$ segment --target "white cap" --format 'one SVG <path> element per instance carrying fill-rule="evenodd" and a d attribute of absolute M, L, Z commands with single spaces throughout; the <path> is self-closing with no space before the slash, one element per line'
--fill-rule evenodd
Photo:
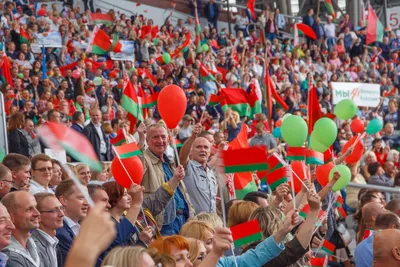
<path fill-rule="evenodd" d="M 334 18 L 330 15 L 328 15 L 327 18 L 331 20 Z"/>

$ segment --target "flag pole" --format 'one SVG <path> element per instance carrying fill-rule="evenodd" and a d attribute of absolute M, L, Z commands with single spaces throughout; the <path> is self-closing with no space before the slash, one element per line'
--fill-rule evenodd
<path fill-rule="evenodd" d="M 85 199 L 88 203 L 88 204 L 92 209 L 94 206 L 94 202 L 90 196 L 87 190 L 84 189 L 84 187 L 78 178 L 74 174 L 69 166 L 65 164 L 61 165 L 61 166 L 63 169 L 73 181 L 78 189 L 83 195 Z"/>
<path fill-rule="evenodd" d="M 173 140 L 171 141 L 173 141 L 172 144 L 175 154 L 175 155 L 177 159 L 177 166 L 181 165 L 180 162 L 178 151 L 175 143 L 175 136 L 173 134 L 171 129 L 169 129 L 169 132 Z"/>
<path fill-rule="evenodd" d="M 121 159 L 117 151 L 116 151 L 114 146 L 112 146 L 112 148 L 114 152 L 121 164 L 124 170 L 132 183 L 132 184 L 136 184 L 131 177 L 129 173 L 125 167 L 124 164 Z M 144 220 L 147 228 L 148 224 L 143 208 L 141 204 L 140 208 L 143 215 Z"/>
<path fill-rule="evenodd" d="M 220 195 L 221 203 L 221 209 L 223 220 L 223 226 L 226 227 L 227 218 L 226 214 L 224 196 L 222 190 L 224 187 L 223 182 L 224 174 L 222 171 L 223 161 L 222 163 L 220 155 L 221 151 L 218 151 L 217 158 L 217 179 L 218 185 L 220 189 L 219 191 Z M 231 251 L 234 259 L 235 267 L 238 267 L 238 263 L 237 262 L 236 257 L 233 246 L 231 246 Z"/>

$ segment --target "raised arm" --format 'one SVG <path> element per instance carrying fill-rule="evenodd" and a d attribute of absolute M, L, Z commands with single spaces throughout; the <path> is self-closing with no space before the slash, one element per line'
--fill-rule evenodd
<path fill-rule="evenodd" d="M 181 163 L 185 168 L 189 160 L 190 151 L 191 151 L 194 140 L 198 137 L 201 131 L 202 127 L 203 126 L 199 123 L 195 125 L 194 126 L 192 130 L 192 134 L 185 142 L 181 149 L 179 157 Z"/>

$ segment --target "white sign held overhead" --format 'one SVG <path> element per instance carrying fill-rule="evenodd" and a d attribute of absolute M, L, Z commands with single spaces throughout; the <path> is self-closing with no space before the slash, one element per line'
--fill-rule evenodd
<path fill-rule="evenodd" d="M 378 106 L 380 99 L 380 84 L 352 83 L 332 83 L 332 89 L 333 87 L 332 96 L 333 103 L 334 105 L 345 99 L 352 99 L 357 106 L 376 107 Z"/>

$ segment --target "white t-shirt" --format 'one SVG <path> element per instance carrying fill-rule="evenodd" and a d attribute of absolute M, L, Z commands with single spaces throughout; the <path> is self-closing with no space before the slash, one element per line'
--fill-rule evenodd
<path fill-rule="evenodd" d="M 325 34 L 326 38 L 335 37 L 336 26 L 332 23 L 328 24 L 325 24 L 324 26 Z"/>
<path fill-rule="evenodd" d="M 242 29 L 246 28 L 246 24 L 248 23 L 248 19 L 247 17 L 243 17 L 239 14 L 235 16 L 235 23 L 238 27 Z"/>

